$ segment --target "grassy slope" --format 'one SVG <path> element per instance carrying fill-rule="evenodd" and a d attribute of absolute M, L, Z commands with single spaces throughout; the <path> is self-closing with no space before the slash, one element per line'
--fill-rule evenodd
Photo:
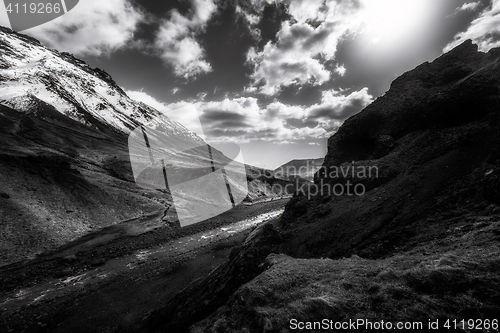
<path fill-rule="evenodd" d="M 320 321 L 325 318 L 336 321 L 364 319 L 374 322 L 383 320 L 393 322 L 422 322 L 425 326 L 429 319 L 439 319 L 442 326 L 447 319 L 467 319 L 471 318 L 498 319 L 500 314 L 500 279 L 498 275 L 500 248 L 498 244 L 500 232 L 500 223 L 498 219 L 475 217 L 468 226 L 470 231 L 454 230 L 448 239 L 449 246 L 426 244 L 384 259 L 373 260 L 361 258 L 355 255 L 342 259 L 296 259 L 283 255 L 272 254 L 265 260 L 267 270 L 239 289 L 231 298 L 228 303 L 207 319 L 191 328 L 195 332 L 286 332 L 292 318 L 302 321 Z"/>

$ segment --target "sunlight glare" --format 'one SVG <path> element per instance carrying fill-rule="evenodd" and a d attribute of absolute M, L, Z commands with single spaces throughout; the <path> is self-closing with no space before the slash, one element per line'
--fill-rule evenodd
<path fill-rule="evenodd" d="M 426 11 L 429 10 L 429 1 L 425 0 L 371 0 L 366 2 L 365 32 L 372 44 L 386 43 L 384 44 L 397 42 L 404 38 L 408 38 L 419 31 L 422 27 L 421 24 L 425 19 Z"/>

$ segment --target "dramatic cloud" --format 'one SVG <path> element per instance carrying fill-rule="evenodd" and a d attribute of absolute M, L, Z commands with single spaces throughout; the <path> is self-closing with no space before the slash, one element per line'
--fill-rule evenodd
<path fill-rule="evenodd" d="M 50 47 L 80 55 L 95 55 L 108 54 L 114 50 L 122 47 L 131 39 L 136 28 L 137 23 L 143 19 L 143 15 L 130 5 L 129 1 L 125 0 L 85 0 L 80 2 L 75 8 L 66 14 L 48 23 L 30 29 L 25 32 L 37 38 Z"/>
<path fill-rule="evenodd" d="M 197 33 L 202 30 L 205 24 L 216 9 L 216 7 L 212 0 L 193 0 L 193 5 L 192 14 L 189 18 L 180 14 L 177 10 L 172 10 L 170 14 L 170 18 L 162 21 L 155 43 L 155 47 L 160 53 L 162 59 L 173 67 L 176 75 L 188 78 L 203 73 L 210 72 L 212 69 L 209 63 L 204 60 L 204 51 L 195 38 Z"/>
<path fill-rule="evenodd" d="M 457 11 L 472 11 L 476 10 L 476 9 L 480 4 L 479 0 L 478 2 L 472 2 L 464 3 L 461 8 L 457 8 Z"/>
<path fill-rule="evenodd" d="M 340 65 L 335 68 L 335 72 L 341 76 L 344 76 L 346 71 L 346 69 L 344 65 Z"/>
<path fill-rule="evenodd" d="M 367 87 L 360 90 L 353 92 L 347 96 L 335 91 L 324 91 L 322 95 L 322 103 L 311 106 L 307 110 L 308 118 L 318 121 L 319 125 L 324 128 L 330 133 L 338 128 L 344 120 L 360 111 L 373 101 L 373 97 L 368 92 Z"/>
<path fill-rule="evenodd" d="M 294 19 L 283 22 L 275 43 L 268 42 L 261 51 L 251 48 L 247 55 L 247 62 L 255 66 L 251 84 L 246 91 L 272 95 L 278 93 L 283 86 L 311 84 L 320 85 L 330 80 L 332 70 L 325 67 L 325 61 L 334 59 L 338 43 L 350 31 L 359 30 L 364 21 L 363 17 L 362 4 L 357 1 L 330 1 L 316 0 L 312 1 L 296 0 L 289 3 L 289 13 Z M 345 68 L 341 66 L 334 70 L 340 75 L 345 74 Z"/>
<path fill-rule="evenodd" d="M 201 101 L 176 103 L 167 105 L 159 102 L 144 92 L 127 91 L 128 96 L 141 101 L 161 111 L 171 118 L 190 128 L 200 121 L 206 138 L 213 141 L 228 141 L 242 143 L 257 141 L 290 142 L 302 142 L 314 139 L 325 139 L 334 133 L 346 118 L 360 111 L 373 100 L 372 96 L 368 94 L 368 89 L 364 88 L 346 95 L 335 91 L 324 91 L 321 103 L 316 104 L 307 108 L 296 105 L 289 105 L 276 101 L 264 106 L 259 106 L 257 99 L 252 97 L 243 97 L 214 102 Z"/>
<path fill-rule="evenodd" d="M 287 154 L 283 146 L 273 151 L 269 146 L 289 143 L 288 158 L 302 158 L 325 153 L 316 146 L 325 147 L 326 139 L 335 132 L 342 123 L 388 89 L 393 79 L 421 63 L 438 57 L 446 44 L 446 51 L 470 37 L 484 50 L 500 45 L 500 0 L 250 0 L 246 1 L 202 0 L 153 1 L 149 0 L 83 0 L 70 13 L 27 32 L 51 47 L 77 54 L 90 64 L 108 70 L 119 84 L 133 90 L 126 92 L 133 98 L 152 106 L 196 133 L 205 133 L 207 140 L 233 141 L 253 151 L 256 160 L 263 158 L 276 161 Z M 0 15 L 0 23 L 6 20 L 6 15 Z M 156 101 L 146 91 L 160 99 Z"/>
<path fill-rule="evenodd" d="M 358 46 L 364 47 L 364 52 L 372 51 L 371 44 L 378 44 L 379 54 L 374 56 L 381 64 L 387 56 L 405 52 L 411 40 L 422 33 L 422 25 L 426 23 L 427 11 L 437 6 L 431 0 L 346 0 L 291 0 L 273 2 L 287 4 L 290 17 L 283 21 L 275 38 L 266 39 L 265 46 L 262 42 L 255 48 L 251 48 L 247 54 L 247 61 L 253 68 L 252 80 L 245 91 L 272 96 L 279 94 L 284 87 L 295 86 L 325 86 L 325 83 L 334 81 L 345 74 L 345 66 L 334 67 L 338 44 L 345 40 L 357 38 Z"/>
<path fill-rule="evenodd" d="M 463 4 L 462 6 L 457 8 L 452 15 L 455 15 L 460 12 L 467 11 L 474 11 L 480 6 L 480 2 L 478 1 L 479 2 L 475 2 L 467 3 Z"/>
<path fill-rule="evenodd" d="M 279 34 L 279 40 L 277 45 L 269 43 L 265 46 L 263 52 L 257 52 L 252 47 L 247 56 L 247 60 L 255 66 L 255 70 L 252 76 L 254 85 L 247 90 L 252 91 L 257 90 L 263 94 L 272 95 L 280 90 L 280 86 L 288 86 L 294 84 L 298 84 L 302 85 L 310 82 L 316 85 L 320 85 L 330 79 L 330 72 L 326 70 L 319 60 L 313 57 L 317 55 L 323 50 L 319 49 L 323 41 L 331 35 L 326 29 L 314 29 L 306 23 L 299 23 L 291 25 L 289 22 L 285 22 Z"/>
<path fill-rule="evenodd" d="M 468 29 L 464 32 L 459 33 L 455 36 L 455 40 L 447 45 L 444 49 L 445 53 L 468 39 L 472 39 L 478 46 L 480 51 L 487 51 L 492 48 L 500 46 L 500 0 L 493 0 L 492 5 L 480 14 L 480 16 L 472 22 Z M 465 5 L 471 5 L 470 3 Z"/>
<path fill-rule="evenodd" d="M 331 2 L 329 1 L 324 4 L 324 0 L 295 0 L 291 1 L 287 1 L 289 4 L 289 11 L 292 16 L 296 19 L 301 22 L 308 20 L 323 20 L 325 19 L 324 15 L 329 6 Z"/>

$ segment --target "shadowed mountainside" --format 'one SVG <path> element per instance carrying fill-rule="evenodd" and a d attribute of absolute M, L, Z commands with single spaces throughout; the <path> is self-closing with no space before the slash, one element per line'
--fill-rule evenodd
<path fill-rule="evenodd" d="M 439 319 L 441 328 L 447 319 L 494 319 L 500 317 L 500 256 L 500 49 L 493 49 L 487 53 L 478 52 L 476 46 L 468 41 L 429 63 L 425 63 L 402 75 L 393 82 L 389 91 L 358 114 L 348 119 L 330 140 L 323 168 L 315 175 L 316 195 L 295 196 L 288 204 L 282 218 L 257 228 L 238 249 L 233 250 L 229 260 L 204 279 L 194 283 L 166 305 L 135 326 L 130 331 L 223 332 L 282 332 L 290 329 L 289 320 L 312 321 L 326 318 L 337 321 L 361 318 L 376 321 L 427 321 Z M 356 184 L 365 189 L 364 195 L 337 195 L 326 190 Z M 331 172 L 337 170 L 360 170 L 375 166 L 375 174 Z"/>

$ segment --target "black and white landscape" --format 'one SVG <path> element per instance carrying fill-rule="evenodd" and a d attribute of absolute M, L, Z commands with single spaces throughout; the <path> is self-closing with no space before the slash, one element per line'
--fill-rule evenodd
<path fill-rule="evenodd" d="M 350 78 L 346 73 L 357 68 L 333 62 L 365 35 L 376 45 L 378 36 L 346 26 L 332 51 L 326 45 L 346 19 L 363 5 L 355 0 L 345 8 L 326 1 L 317 6 L 299 0 L 261 3 L 182 1 L 158 9 L 170 14 L 155 22 L 154 5 L 132 1 L 126 12 L 128 19 L 133 8 L 146 18 L 132 37 L 136 43 L 127 51 L 114 50 L 108 52 L 130 52 L 130 72 L 146 64 L 134 62 L 133 52 L 148 50 L 147 35 L 155 31 L 177 31 L 178 45 L 164 42 L 163 64 L 152 61 L 149 68 L 167 66 L 177 85 L 167 97 L 180 100 L 160 103 L 143 91 L 127 89 L 104 69 L 96 68 L 83 61 L 108 63 L 115 71 L 121 58 L 98 60 L 88 52 L 96 41 L 79 36 L 90 48 L 86 51 L 47 28 L 19 33 L 0 26 L 0 332 L 348 332 L 402 331 L 499 332 L 500 311 L 500 92 L 499 1 L 447 4 L 449 20 L 461 19 L 442 39 L 443 52 L 404 69 L 385 86 L 385 82 L 402 62 L 375 71 L 380 81 L 370 81 L 370 73 Z M 166 171 L 188 178 L 225 169 L 227 191 L 248 190 L 244 200 L 233 208 L 204 221 L 182 227 L 176 207 L 186 209 L 201 202 L 208 208 L 221 193 L 200 197 L 186 193 L 175 199 L 166 177 Z M 134 174 L 130 134 L 159 118 L 163 137 L 180 151 L 169 161 L 174 164 L 145 171 L 165 177 L 165 188 L 141 185 L 142 178 Z M 245 51 L 247 63 L 232 75 L 217 69 L 221 60 L 234 69 L 238 66 L 227 59 L 203 58 L 202 46 L 209 55 L 213 41 L 207 31 L 224 35 L 233 23 L 240 29 L 243 21 L 249 29 L 230 40 L 257 39 L 252 51 L 239 44 L 233 48 Z M 211 141 L 237 142 L 251 162 L 229 166 L 232 160 Z M 206 137 L 189 130 L 191 120 L 177 110 L 200 109 Z M 218 88 L 201 95 L 197 92 L 211 78 Z M 190 41 L 194 58 L 180 51 Z M 327 148 L 326 156 L 311 154 L 323 145 Z M 297 52 L 296 67 L 291 66 L 290 50 Z M 123 13 L 110 20 L 118 24 L 125 18 Z M 52 49 L 57 40 L 68 49 Z M 293 40 L 308 41 L 299 48 Z M 246 87 L 237 80 L 247 77 Z M 254 72 L 245 73 L 250 62 Z M 490 33 L 480 30 L 489 24 Z M 45 32 L 46 40 L 35 39 Z M 188 150 L 184 146 L 205 148 Z"/>

